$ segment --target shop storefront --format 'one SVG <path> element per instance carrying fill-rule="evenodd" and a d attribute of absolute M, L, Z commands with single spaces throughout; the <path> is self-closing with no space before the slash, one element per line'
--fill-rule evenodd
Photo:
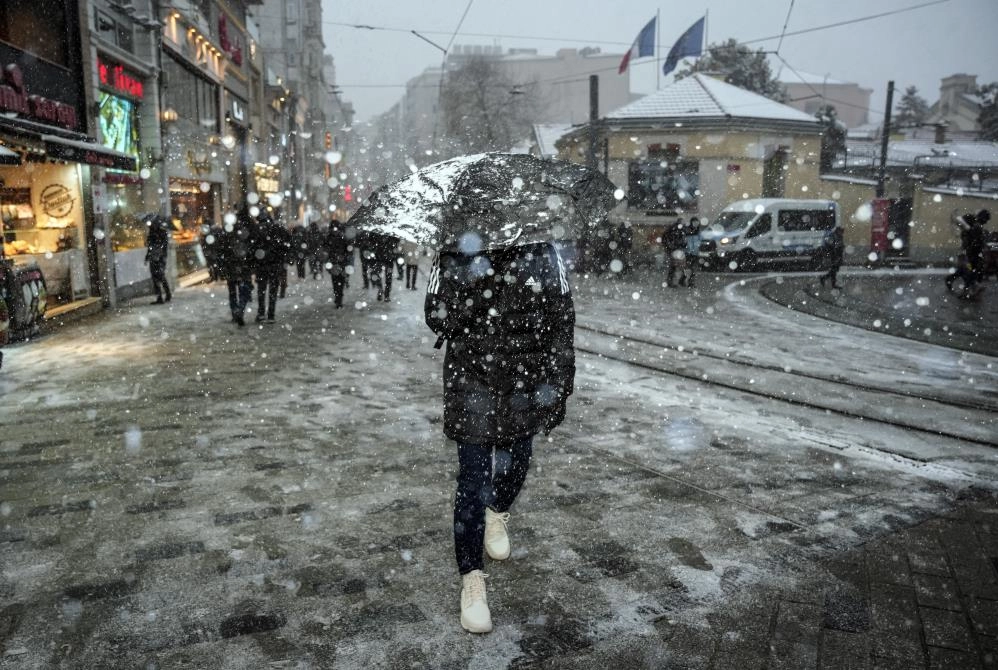
<path fill-rule="evenodd" d="M 0 41 L 0 150 L 0 236 L 3 240 L 2 259 L 8 277 L 43 276 L 42 307 L 69 303 L 99 294 L 97 241 L 90 202 L 91 166 L 135 172 L 135 157 L 101 146 L 80 131 L 84 126 L 84 98 L 78 51 L 69 50 L 64 54 L 65 64 L 56 65 Z M 71 31 L 70 21 L 64 28 Z"/>
<path fill-rule="evenodd" d="M 146 228 L 143 219 L 154 208 L 150 206 L 144 176 L 148 178 L 149 172 L 142 163 L 143 149 L 142 132 L 146 83 L 142 75 L 105 56 L 97 56 L 97 80 L 99 87 L 96 95 L 98 132 L 101 145 L 133 157 L 140 171 L 105 170 L 102 178 L 101 199 L 94 204 L 107 218 L 108 232 L 114 254 L 115 282 L 118 288 L 130 286 L 149 279 L 148 267 L 144 264 Z"/>
<path fill-rule="evenodd" d="M 164 53 L 162 85 L 164 111 L 163 148 L 170 200 L 170 213 L 177 258 L 176 270 L 180 276 L 207 267 L 200 244 L 202 226 L 220 220 L 221 190 L 227 179 L 225 161 L 226 150 L 219 132 L 219 86 L 202 72 L 197 72 L 186 64 Z"/>

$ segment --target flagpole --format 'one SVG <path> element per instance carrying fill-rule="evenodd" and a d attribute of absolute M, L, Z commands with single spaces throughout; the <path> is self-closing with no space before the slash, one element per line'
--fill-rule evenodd
<path fill-rule="evenodd" d="M 657 82 L 656 90 L 659 90 L 661 86 L 661 73 L 660 46 L 660 9 L 657 9 L 656 14 L 656 43 L 655 47 Z"/>
<path fill-rule="evenodd" d="M 700 62 L 703 58 L 703 54 L 707 47 L 708 41 L 709 15 L 709 8 L 705 8 L 704 21 L 703 41 L 701 47 L 701 56 L 697 60 L 696 69 L 698 70 Z"/>

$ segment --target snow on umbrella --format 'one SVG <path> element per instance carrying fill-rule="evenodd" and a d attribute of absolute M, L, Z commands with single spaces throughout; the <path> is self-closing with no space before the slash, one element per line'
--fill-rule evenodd
<path fill-rule="evenodd" d="M 600 172 L 579 164 L 543 159 L 527 154 L 486 153 L 459 157 L 428 166 L 395 183 L 379 188 L 347 223 L 358 228 L 436 247 L 453 243 L 469 232 L 478 236 L 486 247 L 573 237 L 603 220 L 616 203 L 616 187 Z"/>

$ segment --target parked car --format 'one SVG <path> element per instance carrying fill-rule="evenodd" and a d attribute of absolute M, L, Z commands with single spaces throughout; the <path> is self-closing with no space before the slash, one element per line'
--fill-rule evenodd
<path fill-rule="evenodd" d="M 820 262 L 823 241 L 828 233 L 839 225 L 839 209 L 836 202 L 828 200 L 753 199 L 734 202 L 727 206 L 715 220 L 701 231 L 700 258 L 708 266 L 730 266 L 734 268 L 751 269 L 760 264 L 780 264 L 803 263 L 816 268 Z"/>

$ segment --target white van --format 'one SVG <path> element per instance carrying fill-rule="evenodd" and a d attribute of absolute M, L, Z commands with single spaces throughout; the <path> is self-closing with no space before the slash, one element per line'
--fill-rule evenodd
<path fill-rule="evenodd" d="M 839 223 L 839 208 L 835 201 L 823 200 L 754 199 L 734 202 L 726 207 L 717 218 L 701 231 L 700 258 L 709 265 L 749 269 L 761 263 L 785 264 L 804 261 L 814 268 L 820 261 L 820 252 L 824 239 Z"/>

